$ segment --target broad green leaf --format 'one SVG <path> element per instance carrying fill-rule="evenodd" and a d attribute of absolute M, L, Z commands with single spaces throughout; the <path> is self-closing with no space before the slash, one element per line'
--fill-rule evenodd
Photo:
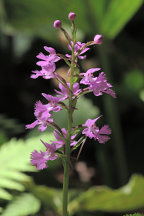
<path fill-rule="evenodd" d="M 45 207 L 46 209 L 50 209 L 58 213 L 62 212 L 61 211 L 62 205 L 62 189 L 58 189 L 50 187 L 45 186 L 41 185 L 43 186 L 36 185 L 32 182 L 28 182 L 27 184 L 26 182 L 26 188 L 38 198 L 42 203 Z M 80 192 L 81 191 L 77 190 L 70 189 L 69 192 L 69 201 L 74 199 Z"/>
<path fill-rule="evenodd" d="M 143 216 L 143 214 L 137 213 L 133 214 L 127 214 L 123 216 Z"/>
<path fill-rule="evenodd" d="M 62 21 L 63 25 L 70 23 L 68 19 L 68 13 L 72 10 L 76 12 L 79 12 L 79 19 L 82 26 L 81 28 L 84 29 L 86 28 L 89 29 L 89 26 L 87 21 L 85 18 L 85 22 L 83 22 L 85 15 L 85 9 L 81 0 L 77 2 L 77 4 L 76 5 L 74 0 L 70 1 L 60 0 L 59 1 L 55 0 L 52 2 L 49 0 L 24 0 L 26 1 L 20 0 L 3 0 L 4 4 L 4 9 L 7 16 L 4 27 L 6 33 L 19 32 L 24 32 L 28 34 L 29 35 L 36 35 L 58 43 L 57 36 L 58 38 L 58 34 L 55 33 L 58 31 L 53 28 L 53 24 L 54 20 L 59 19 Z M 62 10 L 65 13 L 61 13 Z M 79 7 L 80 8 L 82 9 L 79 11 Z"/>
<path fill-rule="evenodd" d="M 89 24 L 90 22 L 90 14 L 91 16 L 91 20 L 92 18 L 94 23 L 95 21 L 95 25 L 97 30 L 100 29 L 101 29 L 101 25 L 103 21 L 104 17 L 108 7 L 111 2 L 111 0 L 107 1 L 108 0 L 98 0 L 92 1 L 94 0 L 88 0 L 90 1 L 85 1 L 85 7 L 89 8 L 88 9 L 87 14 L 89 15 L 87 15 L 88 17 L 86 18 L 89 18 Z M 95 34 L 97 33 L 96 31 Z"/>
<path fill-rule="evenodd" d="M 51 209 L 55 210 L 53 211 L 58 211 L 59 208 L 61 208 L 62 202 L 62 190 L 52 188 L 44 186 L 31 186 L 30 189 L 33 194 L 44 204 L 46 208 Z"/>
<path fill-rule="evenodd" d="M 21 184 L 20 184 L 17 182 L 10 179 L 8 179 L 1 177 L 0 182 L 0 187 L 4 188 L 13 189 L 17 190 L 22 191 L 24 190 L 24 186 Z"/>
<path fill-rule="evenodd" d="M 103 21 L 101 25 L 101 29 L 103 34 L 109 38 L 114 38 L 122 29 L 126 24 L 133 16 L 137 11 L 139 9 L 143 2 L 142 0 L 130 1 L 132 0 L 111 0 L 104 17 L 103 16 Z"/>
<path fill-rule="evenodd" d="M 143 103 L 144 101 L 144 89 L 140 91 L 139 96 L 140 99 Z"/>
<path fill-rule="evenodd" d="M 1 8 L 1 15 L 3 22 L 3 28 L 6 33 L 16 34 L 18 32 L 24 32 L 29 35 L 39 36 L 44 38 L 57 44 L 59 43 L 58 41 L 59 33 L 53 28 L 53 24 L 54 20 L 59 19 L 62 21 L 64 27 L 71 24 L 70 23 L 67 16 L 70 11 L 74 11 L 77 15 L 76 24 L 78 28 L 83 31 L 83 36 L 86 34 L 93 34 L 102 33 L 109 38 L 113 38 L 117 36 L 117 35 L 138 10 L 144 1 L 138 0 L 134 1 L 128 0 L 91 0 L 87 1 L 79 0 L 75 4 L 75 0 L 68 1 L 64 0 L 53 0 L 53 3 L 49 0 L 24 0 L 3 0 L 3 12 Z M 63 11 L 63 13 L 60 12 Z"/>
<path fill-rule="evenodd" d="M 144 177 L 140 175 L 133 175 L 130 180 L 128 184 L 124 186 L 119 189 L 115 190 L 105 186 L 91 187 L 93 188 L 88 189 L 88 191 L 82 193 L 75 199 L 69 203 L 69 210 L 72 215 L 76 212 L 81 211 L 98 211 L 117 212 L 121 212 L 133 210 L 144 207 L 144 192 L 143 194 L 144 188 Z"/>
<path fill-rule="evenodd" d="M 25 193 L 18 197 L 9 204 L 8 205 L 1 215 L 4 216 L 25 216 L 37 213 L 39 211 L 40 207 L 40 202 L 36 197 L 31 194 L 27 193 Z"/>
<path fill-rule="evenodd" d="M 0 197 L 1 199 L 5 198 L 6 199 L 10 198 L 10 193 L 7 197 L 5 196 L 9 194 L 4 193 L 3 189 L 10 189 L 14 190 L 23 191 L 25 188 L 23 184 L 25 182 L 30 181 L 30 177 L 23 173 L 23 171 L 36 171 L 36 170 L 30 163 L 30 153 L 35 149 L 39 151 L 44 149 L 44 144 L 43 146 L 39 139 L 42 139 L 47 142 L 54 139 L 53 138 L 53 134 L 49 133 L 50 134 L 42 134 L 41 136 L 27 139 L 28 140 L 19 140 L 13 139 L 9 142 L 2 145 L 0 149 L 0 165 L 1 163 L 0 172 L 0 191 L 1 189 Z"/>
<path fill-rule="evenodd" d="M 0 199 L 9 200 L 13 199 L 12 198 L 12 195 L 5 190 L 1 188 L 0 189 Z"/>
<path fill-rule="evenodd" d="M 85 7 L 83 5 L 83 1 L 79 0 L 76 5 L 74 0 L 70 2 L 68 2 L 64 0 L 58 0 L 60 1 L 54 0 L 52 2 L 49 0 L 40 0 L 42 1 L 36 0 L 24 0 L 26 1 L 18 0 L 12 0 L 14 1 L 8 0 L 4 0 L 4 3 L 5 9 L 7 13 L 7 19 L 9 23 L 18 28 L 22 29 L 22 27 L 27 28 L 31 28 L 40 27 L 42 28 L 47 26 L 49 28 L 48 23 L 54 24 L 53 23 L 56 18 L 61 20 L 63 22 L 70 23 L 68 19 L 68 13 L 72 10 L 76 12 L 76 14 L 79 10 L 79 18 L 81 23 L 85 13 L 84 12 Z M 64 13 L 60 12 L 63 10 Z M 84 27 L 85 23 L 83 23 Z M 81 8 L 80 10 L 78 9 Z M 21 21 L 21 26 L 20 24 Z"/>
<path fill-rule="evenodd" d="M 7 177 L 11 179 L 22 181 L 26 181 L 30 180 L 30 177 L 23 173 L 13 170 L 6 170 L 2 168 L 0 170 L 0 176 Z"/>

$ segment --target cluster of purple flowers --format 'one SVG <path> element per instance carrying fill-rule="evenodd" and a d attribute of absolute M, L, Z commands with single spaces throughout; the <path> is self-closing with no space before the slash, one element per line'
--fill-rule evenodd
<path fill-rule="evenodd" d="M 49 141 L 52 143 L 49 144 L 41 140 L 41 141 L 47 149 L 43 152 L 33 151 L 31 155 L 31 163 L 38 169 L 43 169 L 47 167 L 47 162 L 50 160 L 54 160 L 58 158 L 60 154 L 65 154 L 65 146 L 67 139 L 68 131 L 64 128 L 60 129 L 59 126 L 54 123 L 52 116 L 52 112 L 56 112 L 60 111 L 64 108 L 67 109 L 71 109 L 65 104 L 65 100 L 69 98 L 70 91 L 72 95 L 72 101 L 77 100 L 80 96 L 85 94 L 91 92 L 96 96 L 100 96 L 104 93 L 108 94 L 115 98 L 116 97 L 115 92 L 111 89 L 112 85 L 107 82 L 106 76 L 103 71 L 98 74 L 101 68 L 92 68 L 82 73 L 78 73 L 76 81 L 72 85 L 72 89 L 70 88 L 71 84 L 66 82 L 56 71 L 56 62 L 57 62 L 63 59 L 66 63 L 72 61 L 72 54 L 65 54 L 65 56 L 56 53 L 55 49 L 51 47 L 44 46 L 44 48 L 48 53 L 48 55 L 44 55 L 41 51 L 37 56 L 39 60 L 36 64 L 41 67 L 41 70 L 36 70 L 32 72 L 31 78 L 35 79 L 41 76 L 45 79 L 49 79 L 56 78 L 59 82 L 59 89 L 54 91 L 58 94 L 54 96 L 48 94 L 42 93 L 42 96 L 49 102 L 46 104 L 44 104 L 40 101 L 36 102 L 34 114 L 36 119 L 33 123 L 26 125 L 26 128 L 29 129 L 33 128 L 38 125 L 38 131 L 45 131 L 48 126 L 54 127 L 54 135 L 57 141 Z M 101 116 L 97 118 L 93 119 L 88 119 L 84 124 L 77 127 L 81 129 L 76 132 L 76 128 L 72 128 L 70 139 L 70 144 L 71 148 L 72 148 L 79 144 L 79 140 L 77 140 L 77 135 L 81 134 L 84 137 L 94 138 L 96 140 L 100 143 L 104 143 L 110 139 L 109 135 L 112 133 L 108 125 L 105 125 L 101 128 L 98 127 L 96 122 Z M 78 59 L 82 60 L 86 58 L 86 53 L 90 48 L 91 45 L 100 44 L 102 43 L 102 35 L 95 35 L 94 40 L 86 43 L 82 43 L 78 41 L 76 41 L 73 47 L 73 42 L 68 34 L 66 33 L 66 37 L 68 37 L 69 45 L 68 43 L 68 48 L 71 52 L 74 48 L 75 64 L 75 71 L 77 67 L 77 61 Z M 54 23 L 54 27 L 60 29 L 64 32 L 67 32 L 62 28 L 61 20 L 56 20 Z M 68 16 L 69 20 L 73 23 L 76 17 L 76 13 L 70 12 Z M 70 77 L 71 71 L 69 68 L 68 74 Z M 97 76 L 94 76 L 94 73 L 97 73 Z M 75 109 L 75 107 L 72 108 Z"/>

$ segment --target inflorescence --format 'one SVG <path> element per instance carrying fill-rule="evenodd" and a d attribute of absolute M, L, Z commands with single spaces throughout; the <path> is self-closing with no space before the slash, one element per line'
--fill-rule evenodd
<path fill-rule="evenodd" d="M 106 76 L 104 72 L 100 72 L 101 68 L 91 68 L 86 71 L 81 73 L 79 70 L 78 59 L 82 60 L 87 58 L 87 53 L 93 45 L 99 44 L 98 45 L 102 44 L 102 35 L 97 34 L 92 41 L 86 43 L 82 43 L 76 40 L 74 37 L 73 41 L 66 30 L 62 28 L 62 24 L 60 20 L 56 20 L 54 23 L 54 28 L 60 29 L 65 35 L 68 42 L 68 48 L 71 52 L 71 54 L 57 54 L 55 49 L 51 47 L 44 46 L 44 49 L 49 53 L 46 55 L 41 52 L 36 56 L 38 58 L 38 62 L 36 64 L 42 69 L 33 71 L 32 72 L 31 78 L 35 79 L 41 76 L 44 79 L 51 79 L 56 78 L 59 82 L 59 89 L 55 91 L 57 96 L 53 96 L 48 94 L 42 93 L 42 96 L 48 101 L 45 105 L 40 101 L 36 102 L 34 114 L 36 119 L 33 123 L 26 125 L 26 129 L 31 129 L 37 126 L 39 131 L 43 132 L 49 127 L 54 127 L 54 135 L 57 141 L 51 141 L 50 144 L 45 142 L 41 140 L 42 143 L 46 148 L 44 152 L 39 152 L 36 150 L 33 151 L 31 155 L 31 164 L 35 166 L 39 170 L 47 168 L 47 162 L 50 160 L 54 160 L 61 156 L 65 154 L 65 146 L 67 138 L 68 131 L 64 128 L 61 129 L 54 121 L 52 117 L 52 113 L 61 111 L 63 109 L 67 110 L 71 108 L 76 109 L 75 105 L 77 100 L 83 95 L 92 92 L 95 96 L 99 96 L 104 94 L 108 94 L 115 98 L 116 97 L 115 93 L 112 89 L 112 85 L 107 82 Z M 110 139 L 109 135 L 112 133 L 108 125 L 104 125 L 103 127 L 99 128 L 97 125 L 97 121 L 101 116 L 94 119 L 89 119 L 83 124 L 72 128 L 71 133 L 71 137 L 70 141 L 71 151 L 75 147 L 80 145 L 86 137 L 93 138 L 100 143 L 104 143 Z M 68 70 L 68 74 L 71 78 L 71 83 L 67 83 L 65 79 L 60 76 L 56 71 L 56 61 L 64 60 L 66 64 L 70 67 L 72 60 L 72 50 L 74 50 L 74 54 L 73 59 L 74 70 L 73 77 L 71 75 L 71 69 Z M 74 36 L 76 33 L 76 29 L 74 25 L 74 21 L 76 17 L 76 13 L 70 12 L 68 18 L 72 23 L 73 30 Z M 73 107 L 68 107 L 65 102 L 69 97 L 69 94 L 72 94 L 72 101 Z M 81 139 L 76 137 L 81 134 Z"/>

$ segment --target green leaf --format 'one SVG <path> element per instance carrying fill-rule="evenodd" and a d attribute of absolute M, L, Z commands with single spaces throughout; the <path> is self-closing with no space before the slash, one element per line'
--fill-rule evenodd
<path fill-rule="evenodd" d="M 27 184 L 27 189 L 28 187 L 30 191 L 42 202 L 47 209 L 51 209 L 55 211 L 58 211 L 59 208 L 61 208 L 62 202 L 62 190 L 52 188 L 44 186 L 40 186 L 36 185 L 32 182 L 28 183 Z"/>
<path fill-rule="evenodd" d="M 143 214 L 136 213 L 134 214 L 127 214 L 123 216 L 143 216 Z"/>
<path fill-rule="evenodd" d="M 18 191 L 23 191 L 24 190 L 24 186 L 21 184 L 17 182 L 10 179 L 5 178 L 1 177 L 0 182 L 0 187 L 11 189 L 20 190 Z"/>
<path fill-rule="evenodd" d="M 96 19 L 94 20 L 97 26 L 97 29 L 100 29 L 102 24 L 102 22 L 104 18 L 106 11 L 108 7 L 111 2 L 111 0 L 107 1 L 108 0 L 98 0 L 92 1 L 94 0 L 88 0 L 90 1 L 85 1 L 85 7 L 86 7 L 90 10 L 88 11 L 89 13 L 90 15 L 91 13 L 92 19 Z M 90 20 L 89 21 L 90 23 Z"/>
<path fill-rule="evenodd" d="M 44 144 L 43 146 L 39 139 L 43 139 L 43 140 L 48 142 L 53 139 L 53 134 L 49 133 L 50 134 L 42 134 L 40 137 L 30 138 L 26 141 L 13 139 L 9 142 L 2 145 L 0 149 L 0 165 L 1 163 L 0 172 L 0 198 L 3 199 L 11 199 L 11 197 L 10 193 L 6 193 L 5 188 L 14 190 L 23 191 L 25 188 L 23 184 L 23 183 L 28 181 L 29 182 L 31 178 L 22 172 L 24 171 L 28 172 L 29 171 L 36 171 L 36 170 L 30 163 L 30 153 L 35 149 L 39 151 L 44 149 Z"/>
<path fill-rule="evenodd" d="M 83 143 L 85 143 L 86 139 L 85 135 L 84 137 L 83 135 L 77 142 L 77 143 L 72 149 L 72 151 L 76 149 Z"/>
<path fill-rule="evenodd" d="M 101 30 L 104 35 L 112 39 L 113 38 L 121 31 L 126 24 L 132 17 L 137 11 L 139 9 L 143 2 L 142 0 L 130 1 L 132 0 L 111 0 L 110 4 L 109 4 L 106 12 L 104 18 L 103 16 L 103 21 L 101 25 Z"/>
<path fill-rule="evenodd" d="M 4 216 L 26 216 L 32 214 L 34 214 L 38 212 L 40 208 L 40 202 L 36 197 L 31 194 L 25 193 L 18 197 L 13 201 L 9 204 L 8 205 L 1 215 Z"/>
<path fill-rule="evenodd" d="M 13 199 L 12 198 L 12 195 L 5 190 L 1 188 L 0 189 L 0 199 L 9 200 Z"/>
<path fill-rule="evenodd" d="M 71 133 L 72 136 L 76 134 L 78 134 L 82 132 L 83 128 L 84 127 L 78 127 L 80 128 L 75 128 Z"/>
<path fill-rule="evenodd" d="M 144 177 L 140 175 L 133 175 L 130 180 L 128 184 L 116 190 L 110 188 L 106 186 L 99 186 L 90 188 L 88 191 L 82 193 L 75 199 L 69 203 L 69 212 L 72 214 L 79 211 L 96 211 L 117 212 L 121 212 L 133 210 L 144 207 L 144 192 L 143 194 L 144 188 Z"/>
<path fill-rule="evenodd" d="M 68 1 L 64 0 L 53 0 L 53 2 L 45 0 L 24 0 L 26 1 L 20 0 L 3 0 L 4 3 L 2 7 L 1 14 L 1 19 L 3 20 L 3 24 L 2 28 L 5 33 L 15 33 L 19 32 L 25 33 L 29 35 L 39 36 L 59 44 L 58 39 L 60 32 L 58 32 L 53 28 L 53 24 L 54 20 L 59 19 L 63 22 L 63 27 L 67 29 L 67 25 L 71 25 L 67 17 L 67 16 L 70 11 L 73 11 L 77 14 L 76 25 L 82 32 L 81 35 L 90 34 L 102 33 L 109 38 L 113 38 L 117 36 L 117 35 L 137 11 L 139 9 L 143 2 L 142 0 L 137 0 L 133 1 L 129 0 L 91 0 L 87 1 L 79 0 L 75 5 L 75 0 Z M 91 23 L 96 23 L 95 28 L 93 28 Z M 62 10 L 65 13 L 61 13 Z M 97 32 L 95 32 L 97 27 Z"/>
<path fill-rule="evenodd" d="M 50 209 L 54 211 L 55 212 L 59 213 L 61 212 L 62 204 L 62 190 L 60 189 L 56 189 L 51 187 L 43 186 L 44 185 L 40 186 L 36 185 L 32 182 L 28 182 L 27 185 L 27 189 L 37 197 L 42 203 L 45 207 L 45 208 L 50 210 Z M 73 199 L 79 195 L 80 191 L 81 190 L 77 190 L 71 189 L 69 191 L 69 201 L 73 200 Z"/>

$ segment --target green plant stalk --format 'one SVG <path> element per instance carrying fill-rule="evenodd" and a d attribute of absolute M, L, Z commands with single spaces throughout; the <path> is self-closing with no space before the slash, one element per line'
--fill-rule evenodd
<path fill-rule="evenodd" d="M 74 65 L 74 57 L 75 59 L 74 52 L 74 48 L 75 42 L 73 39 L 72 54 L 71 71 L 70 87 L 69 96 L 69 101 L 68 118 L 68 131 L 66 144 L 65 149 L 65 154 L 66 156 L 63 160 L 64 166 L 64 170 L 63 187 L 63 206 L 62 213 L 63 211 L 63 216 L 68 216 L 68 212 L 67 208 L 68 204 L 68 195 L 69 179 L 70 155 L 71 151 L 70 146 L 71 138 L 72 120 L 73 109 L 72 106 L 72 96 L 73 82 Z M 73 34 L 74 36 L 74 33 Z"/>
<path fill-rule="evenodd" d="M 113 146 L 115 158 L 117 173 L 118 181 L 119 185 L 122 185 L 126 183 L 128 179 L 128 171 L 126 159 L 125 155 L 123 139 L 122 135 L 122 131 L 121 129 L 119 116 L 116 102 L 111 97 L 104 95 L 103 98 L 104 108 L 107 116 L 108 122 L 112 129 Z M 112 81 L 111 71 L 110 64 L 107 52 L 107 46 L 109 45 L 109 41 L 106 41 L 106 37 L 102 45 L 98 47 L 98 52 L 101 64 L 108 78 L 108 80 Z M 87 15 L 89 22 L 91 25 L 91 29 L 94 29 L 95 31 L 100 32 L 98 23 L 95 22 L 94 13 L 94 12 L 90 3 L 90 2 L 85 0 L 84 2 L 87 8 Z M 105 168 L 108 169 L 108 167 Z"/>
<path fill-rule="evenodd" d="M 119 185 L 122 185 L 126 183 L 128 179 L 128 170 L 127 165 L 124 148 L 124 144 L 123 140 L 121 127 L 120 124 L 119 114 L 118 113 L 117 102 L 112 99 L 111 97 L 106 97 L 108 96 L 104 95 L 103 100 L 105 111 L 108 121 L 109 122 L 112 129 L 113 146 L 115 158 L 116 166 L 118 172 L 117 173 L 118 178 L 119 182 Z M 99 56 L 105 72 L 110 81 L 112 79 L 110 71 L 110 67 L 108 57 L 106 50 L 108 43 L 106 40 L 105 41 L 101 47 L 99 47 Z"/>

